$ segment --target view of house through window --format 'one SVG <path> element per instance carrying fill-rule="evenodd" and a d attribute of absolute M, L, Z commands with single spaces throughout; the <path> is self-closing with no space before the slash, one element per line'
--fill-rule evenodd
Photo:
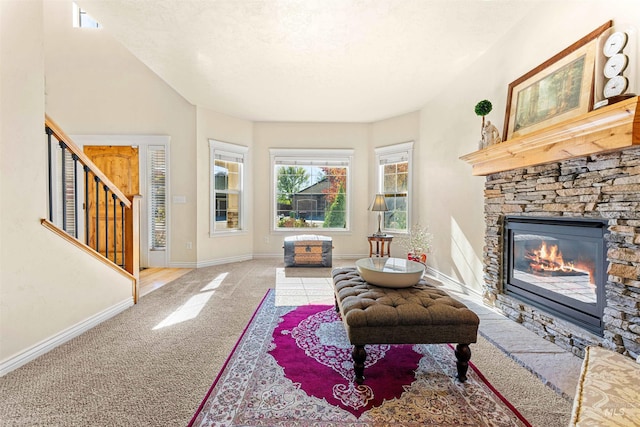
<path fill-rule="evenodd" d="M 384 213 L 384 228 L 388 230 L 399 231 L 405 231 L 407 227 L 408 171 L 408 162 L 402 162 L 381 165 L 383 180 L 383 186 L 382 191 L 385 196 L 386 201 L 389 211 Z"/>
<path fill-rule="evenodd" d="M 242 163 L 215 159 L 214 170 L 215 194 L 215 230 L 238 229 L 240 204 L 241 176 Z"/>
<path fill-rule="evenodd" d="M 213 191 L 211 211 L 212 219 L 211 229 L 213 233 L 218 232 L 242 230 L 243 182 L 243 164 L 247 147 L 211 140 L 210 145 L 212 160 L 212 186 Z"/>
<path fill-rule="evenodd" d="M 321 150 L 311 150 L 306 156 L 276 155 L 274 159 L 275 195 L 275 229 L 311 228 L 348 229 L 349 220 L 348 209 L 349 181 L 349 167 L 350 159 L 346 157 L 336 158 L 334 149 L 334 156 L 324 157 L 327 153 Z"/>
<path fill-rule="evenodd" d="M 405 143 L 392 146 L 384 147 L 376 149 L 377 156 L 379 167 L 379 191 L 385 195 L 386 203 L 389 210 L 384 213 L 384 219 L 383 230 L 393 232 L 407 232 L 409 221 L 410 179 L 410 167 L 412 143 Z"/>

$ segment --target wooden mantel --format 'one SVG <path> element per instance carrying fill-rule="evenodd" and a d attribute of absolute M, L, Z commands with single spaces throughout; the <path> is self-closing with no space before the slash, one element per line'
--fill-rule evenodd
<path fill-rule="evenodd" d="M 634 146 L 640 146 L 640 97 L 635 97 L 590 112 L 566 121 L 489 147 L 460 157 L 463 160 L 472 165 L 472 174 L 478 176 L 484 176 L 503 171 L 601 153 L 619 150 Z"/>

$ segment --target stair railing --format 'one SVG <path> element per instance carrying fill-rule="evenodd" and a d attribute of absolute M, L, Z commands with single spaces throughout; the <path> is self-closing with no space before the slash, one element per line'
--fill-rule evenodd
<path fill-rule="evenodd" d="M 131 200 L 110 180 L 51 118 L 45 115 L 45 128 L 48 150 L 48 221 L 75 239 L 96 252 L 133 276 L 137 277 L 138 254 L 134 250 L 137 246 L 139 213 L 135 205 L 137 197 L 131 195 Z M 81 221 L 85 226 L 80 227 Z"/>

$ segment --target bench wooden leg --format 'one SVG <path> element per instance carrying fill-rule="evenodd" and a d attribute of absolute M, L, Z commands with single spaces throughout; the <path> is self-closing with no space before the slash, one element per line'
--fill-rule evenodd
<path fill-rule="evenodd" d="M 455 351 L 455 355 L 457 359 L 456 365 L 458 374 L 457 375 L 457 379 L 461 382 L 465 382 L 467 379 L 468 363 L 471 357 L 471 351 L 468 344 L 457 344 Z"/>
<path fill-rule="evenodd" d="M 363 345 L 355 345 L 352 352 L 352 356 L 354 364 L 355 378 L 356 383 L 361 384 L 364 382 L 364 365 L 366 358 L 366 353 L 365 349 Z"/>

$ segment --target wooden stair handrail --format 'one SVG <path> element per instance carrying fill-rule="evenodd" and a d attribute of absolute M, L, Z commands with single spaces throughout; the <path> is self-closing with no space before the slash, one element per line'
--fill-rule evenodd
<path fill-rule="evenodd" d="M 140 228 L 139 223 L 140 213 L 141 195 L 134 195 L 129 198 L 131 205 L 131 209 L 127 209 L 125 213 L 125 228 L 127 236 L 126 240 L 124 267 L 126 271 L 136 278 L 136 285 L 134 289 L 134 303 L 137 303 L 139 296 L 139 289 L 137 285 L 139 278 L 140 266 L 139 259 L 140 250 L 139 246 L 140 236 Z"/>
<path fill-rule="evenodd" d="M 81 162 L 88 167 L 94 175 L 98 177 L 103 185 L 107 186 L 112 193 L 116 195 L 121 202 L 129 209 L 131 206 L 131 202 L 111 180 L 106 176 L 72 140 L 49 116 L 45 114 L 45 125 L 50 128 L 58 140 L 64 142 L 68 149 L 77 156 Z"/>

